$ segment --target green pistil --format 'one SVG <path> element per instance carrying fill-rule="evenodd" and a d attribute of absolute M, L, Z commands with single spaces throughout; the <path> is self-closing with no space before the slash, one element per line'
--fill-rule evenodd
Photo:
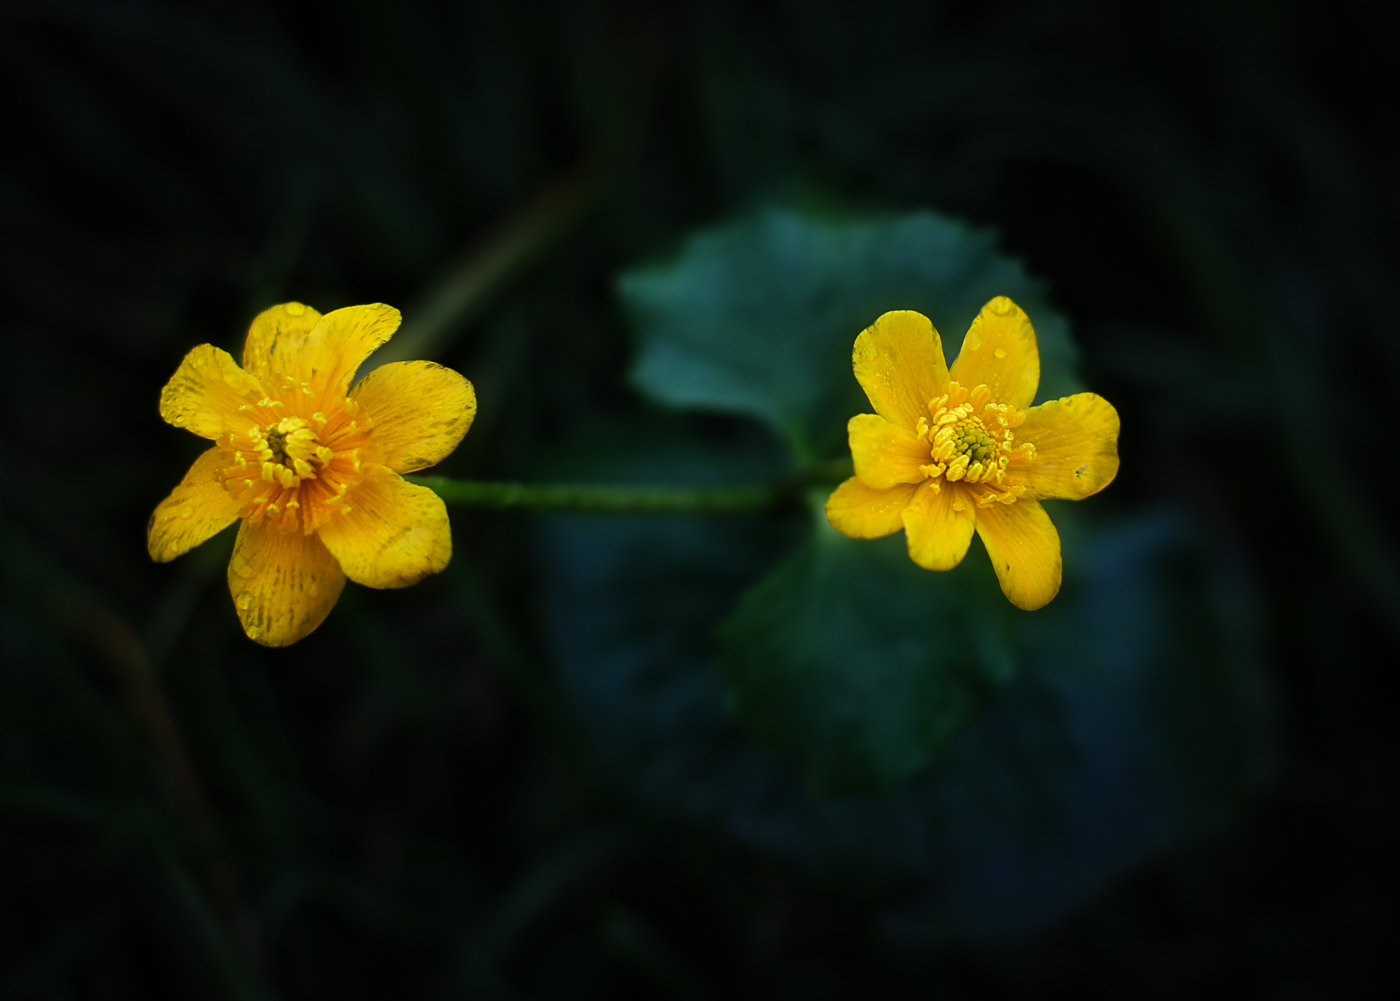
<path fill-rule="evenodd" d="M 272 428 L 267 431 L 265 435 L 267 445 L 272 452 L 272 461 L 282 465 L 288 465 L 285 444 L 288 433 Z"/>
<path fill-rule="evenodd" d="M 996 443 L 979 420 L 975 424 L 969 420 L 959 428 L 955 441 L 958 453 L 968 455 L 971 462 L 989 462 L 996 454 Z"/>

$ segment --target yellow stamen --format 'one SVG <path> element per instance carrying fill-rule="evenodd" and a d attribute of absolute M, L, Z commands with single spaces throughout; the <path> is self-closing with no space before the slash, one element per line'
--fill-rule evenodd
<path fill-rule="evenodd" d="M 339 400 L 329 412 L 316 411 L 309 419 L 287 413 L 289 406 L 271 395 L 249 411 L 265 414 L 259 424 L 240 432 L 230 432 L 219 442 L 228 449 L 227 464 L 218 477 L 227 492 L 240 503 L 242 516 L 252 524 L 267 523 L 286 533 L 301 528 L 307 535 L 326 523 L 337 510 L 347 510 L 346 495 L 361 479 L 364 469 L 362 449 L 367 440 L 368 421 L 350 419 L 359 408 L 351 400 Z M 280 393 L 288 399 L 305 386 L 285 379 Z"/>
<path fill-rule="evenodd" d="M 949 382 L 947 394 L 929 401 L 929 417 L 919 419 L 915 430 L 919 439 L 928 442 L 932 462 L 918 468 L 930 480 L 961 481 L 969 485 L 982 484 L 983 488 L 973 492 L 979 506 L 995 503 L 1013 503 L 1022 491 L 1008 488 L 1005 482 L 1009 465 L 1025 463 L 1034 457 L 1034 448 L 1028 443 L 1016 444 L 1014 431 L 1025 419 L 1024 413 L 1011 405 L 993 402 L 989 386 L 979 385 L 969 390 L 955 382 Z"/>

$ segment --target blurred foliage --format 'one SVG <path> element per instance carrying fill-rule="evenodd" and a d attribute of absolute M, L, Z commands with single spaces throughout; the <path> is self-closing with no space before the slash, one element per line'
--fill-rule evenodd
<path fill-rule="evenodd" d="M 1259 672 L 1256 629 L 1231 588 L 1191 549 L 1179 518 L 1154 510 L 1094 528 L 1069 504 L 1055 509 L 1065 540 L 1066 584 L 1052 606 L 1030 616 L 1009 607 L 977 552 L 947 574 L 928 574 L 908 560 L 901 536 L 869 543 L 845 538 L 824 524 L 822 497 L 811 517 L 670 522 L 649 518 L 553 517 L 541 545 L 554 656 L 587 731 L 616 780 L 653 806 L 721 829 L 877 906 L 886 931 L 904 939 L 996 940 L 1042 924 L 1077 903 L 1110 876 L 1154 851 L 1236 815 L 1270 772 L 1268 693 Z M 594 470 L 617 480 L 665 481 L 684 475 L 741 478 L 763 465 L 762 443 L 732 438 L 706 447 L 678 429 L 668 440 L 651 434 L 626 460 L 595 459 Z M 913 782 L 900 782 L 948 740 L 948 732 L 971 723 L 972 727 Z M 758 737 L 789 752 L 775 758 L 725 711 L 737 700 Z M 756 586 L 744 590 L 794 539 L 809 536 Z M 980 707 L 1007 682 L 981 719 Z"/>
<path fill-rule="evenodd" d="M 728 685 L 728 708 L 771 746 L 795 758 L 813 791 L 825 795 L 889 790 L 920 771 L 994 699 L 1016 664 L 1008 643 L 1013 626 L 1002 597 L 971 569 L 930 577 L 911 563 L 900 538 L 864 546 L 839 534 L 825 522 L 824 492 L 811 496 L 811 537 L 741 597 L 734 611 L 720 624 L 718 665 Z"/>
<path fill-rule="evenodd" d="M 1064 320 L 1047 305 L 1042 285 L 1029 279 L 1018 263 L 996 253 L 994 237 L 927 212 L 883 219 L 824 219 L 771 207 L 754 216 L 693 237 L 675 261 L 626 273 L 619 284 L 623 300 L 637 327 L 639 351 L 632 380 L 651 399 L 676 406 L 745 415 L 761 420 L 786 442 L 798 463 L 848 455 L 844 418 L 870 409 L 850 371 L 852 336 L 890 309 L 914 309 L 932 318 L 951 366 L 973 317 L 987 301 L 999 294 L 1013 298 L 1033 317 L 1042 357 L 1041 400 L 1058 398 L 1080 390 L 1073 376 L 1074 351 Z"/>
<path fill-rule="evenodd" d="M 1400 587 L 1391 467 L 1368 452 L 1400 353 L 1390 302 L 1397 262 L 1396 121 L 1388 102 L 1389 43 L 1372 2 L 1042 3 L 780 2 L 312 3 L 13 0 L 0 9 L 0 265 L 8 387 L 0 403 L 0 996 L 31 998 L 926 996 L 1370 996 L 1394 979 L 1395 673 Z M 222 580 L 227 538 L 161 568 L 146 559 L 141 528 L 200 446 L 156 417 L 158 390 L 193 343 L 235 348 L 255 311 L 293 297 L 324 310 L 377 299 L 401 306 L 434 357 L 474 379 L 483 410 L 444 474 L 532 480 L 591 454 L 599 472 L 703 480 L 705 453 L 742 457 L 711 476 L 755 480 L 787 471 L 773 440 L 734 418 L 663 415 L 634 395 L 617 275 L 684 250 L 688 233 L 776 202 L 888 215 L 929 206 L 970 221 L 1046 281 L 1079 346 L 1083 379 L 1124 414 L 1123 473 L 1076 530 L 1080 583 L 1028 649 L 1082 642 L 1081 674 L 1027 660 L 989 713 L 903 796 L 923 789 L 945 808 L 897 822 L 860 797 L 821 807 L 729 720 L 703 660 L 742 589 L 802 543 L 801 512 L 764 519 L 547 522 L 516 514 L 454 512 L 457 559 L 442 577 L 401 593 L 350 589 L 323 630 L 288 652 L 258 650 L 241 636 Z M 645 657 L 594 676 L 563 640 L 571 587 L 585 587 L 607 568 L 667 572 L 668 615 L 687 617 L 673 671 L 648 677 Z M 1234 806 L 1263 769 L 1235 715 L 1273 692 L 1281 744 L 1270 792 L 1242 814 Z M 612 605 L 622 639 L 660 643 L 645 608 Z M 592 691 L 637 721 L 629 732 L 584 707 Z M 923 850 L 925 867 L 902 897 L 887 888 Z M 1041 804 L 1021 795 L 1025 776 L 1043 776 Z M 1271 686 L 1252 692 L 1252 646 Z M 983 771 L 952 775 L 974 751 Z"/>

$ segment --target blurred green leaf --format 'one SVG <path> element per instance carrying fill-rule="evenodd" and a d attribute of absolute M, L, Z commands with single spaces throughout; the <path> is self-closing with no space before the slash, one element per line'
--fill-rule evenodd
<path fill-rule="evenodd" d="M 1009 644 L 1011 615 L 983 561 L 973 559 L 947 574 L 930 574 L 909 561 L 902 536 L 872 542 L 847 538 L 825 523 L 823 493 L 814 496 L 812 537 L 746 593 L 719 631 L 721 645 L 718 666 L 729 687 L 729 709 L 752 726 L 762 741 L 798 761 L 808 786 L 821 793 L 890 789 L 920 769 L 970 721 L 1015 669 Z"/>
<path fill-rule="evenodd" d="M 1234 818 L 1251 801 L 1270 771 L 1268 701 L 1254 624 L 1237 597 L 1248 591 L 1197 556 L 1182 518 L 1167 511 L 1143 512 L 1103 528 L 1081 525 L 1068 504 L 1053 511 L 1065 541 L 1065 585 L 1058 599 L 1005 635 L 1020 668 L 987 709 L 921 774 L 886 793 L 819 796 L 787 758 L 769 753 L 727 710 L 732 700 L 714 663 L 729 656 L 715 634 L 736 600 L 798 527 L 763 519 L 549 518 L 541 550 L 546 619 L 551 650 L 587 735 L 615 780 L 655 809 L 716 827 L 739 841 L 872 894 L 887 934 L 903 939 L 992 940 L 1028 931 L 1075 907 L 1116 874 L 1182 840 Z M 768 574 L 756 590 L 832 596 L 898 582 L 899 546 L 850 542 L 862 582 L 845 584 L 830 579 L 842 561 L 819 550 L 833 540 L 814 540 Z M 752 591 L 719 635 L 766 624 L 773 630 L 749 655 L 781 662 L 763 669 L 781 678 L 793 664 L 821 662 L 820 640 L 802 638 L 803 658 L 774 648 L 788 622 L 771 620 L 791 597 L 770 593 L 759 616 Z M 725 447 L 688 455 L 709 477 L 738 474 L 746 461 Z M 915 585 L 899 582 L 903 615 L 920 605 L 935 622 L 958 614 Z M 893 643 L 874 629 L 893 614 L 868 593 L 840 614 L 866 620 L 872 642 Z M 829 679 L 817 678 L 803 713 L 832 698 Z M 676 448 L 653 453 L 657 479 L 678 464 Z M 792 737 L 820 760 L 816 723 Z M 893 663 L 880 681 L 905 696 L 921 683 L 893 677 Z M 851 778 L 834 751 L 829 757 L 833 782 Z M 648 476 L 636 454 L 627 460 L 633 476 Z M 913 710 L 893 723 L 915 733 Z M 957 571 L 933 579 L 957 587 Z M 918 659 L 895 650 L 906 670 Z M 859 689 L 843 697 L 854 713 Z M 806 582 L 802 567 L 827 580 Z M 966 587 L 978 577 L 975 553 Z M 958 649 L 971 650 L 966 627 Z M 825 713 L 840 713 L 841 697 Z"/>
<path fill-rule="evenodd" d="M 775 207 L 697 234 L 672 260 L 627 272 L 618 287 L 637 330 L 639 350 L 631 379 L 644 394 L 665 404 L 747 415 L 759 419 L 779 434 L 802 464 L 842 454 L 848 417 L 869 409 L 854 380 L 849 360 L 857 334 L 888 309 L 914 309 L 930 317 L 941 334 L 950 363 L 980 306 L 996 295 L 1009 295 L 1025 309 L 1037 328 L 1042 357 L 1041 399 L 1057 398 L 1079 390 L 1071 370 L 1076 354 L 1064 319 L 1049 306 L 1042 283 L 1028 277 L 1020 263 L 997 252 L 994 235 L 926 211 L 880 218 L 821 218 Z"/>

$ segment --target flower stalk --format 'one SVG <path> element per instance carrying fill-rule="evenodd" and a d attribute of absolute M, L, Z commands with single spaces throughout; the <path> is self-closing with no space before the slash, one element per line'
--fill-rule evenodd
<path fill-rule="evenodd" d="M 690 516 L 762 513 L 793 503 L 810 486 L 836 483 L 849 474 L 849 463 L 839 462 L 826 466 L 820 466 L 769 484 L 733 485 L 705 487 L 649 485 L 583 484 L 530 484 L 515 482 L 460 480 L 437 476 L 410 476 L 405 479 L 436 492 L 445 503 L 453 506 L 601 514 L 638 514 Z"/>

